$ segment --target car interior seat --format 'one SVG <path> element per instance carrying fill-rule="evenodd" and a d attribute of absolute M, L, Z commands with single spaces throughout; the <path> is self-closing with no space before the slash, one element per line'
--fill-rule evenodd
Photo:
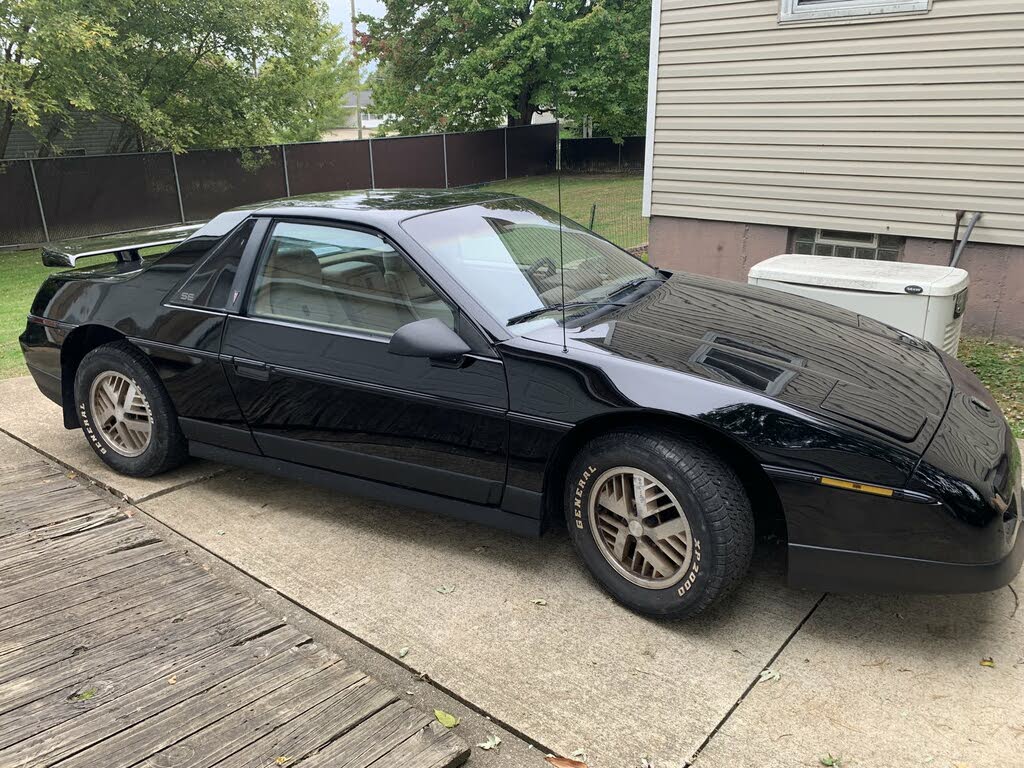
<path fill-rule="evenodd" d="M 323 275 L 318 258 L 312 249 L 278 242 L 274 247 L 269 257 L 266 269 L 257 287 L 254 306 L 257 313 L 272 316 L 332 325 L 347 325 L 349 321 L 344 308 L 335 295 L 323 283 Z"/>

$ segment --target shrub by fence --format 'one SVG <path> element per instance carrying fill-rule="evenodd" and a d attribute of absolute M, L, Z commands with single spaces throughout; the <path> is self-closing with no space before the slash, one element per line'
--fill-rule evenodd
<path fill-rule="evenodd" d="M 558 128 L 555 123 L 466 133 L 283 145 L 254 148 L 194 151 L 178 156 L 165 152 L 0 161 L 0 247 L 130 230 L 205 219 L 228 208 L 274 198 L 347 189 L 406 187 L 446 188 L 552 172 L 555 168 Z"/>

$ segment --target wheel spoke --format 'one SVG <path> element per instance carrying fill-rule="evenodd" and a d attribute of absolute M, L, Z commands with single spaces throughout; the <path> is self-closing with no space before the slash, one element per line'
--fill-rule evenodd
<path fill-rule="evenodd" d="M 655 572 L 655 576 L 659 576 L 663 578 L 672 574 L 677 570 L 677 564 L 672 560 L 664 555 L 660 550 L 649 541 L 645 539 L 641 539 L 637 541 L 636 548 L 637 554 L 653 568 Z"/>
<path fill-rule="evenodd" d="M 598 492 L 597 504 L 607 511 L 625 520 L 629 519 L 631 510 L 625 494 L 624 482 L 621 477 L 615 477 L 603 485 Z"/>
<path fill-rule="evenodd" d="M 671 536 L 681 536 L 688 537 L 689 531 L 689 526 L 685 518 L 680 515 L 673 519 L 651 526 L 647 529 L 651 538 L 655 540 L 661 540 Z"/>
<path fill-rule="evenodd" d="M 127 376 L 115 371 L 107 371 L 94 378 L 90 391 L 92 416 L 109 447 L 118 453 L 131 457 L 140 455 L 148 448 L 153 432 L 148 403 L 144 394 L 137 384 Z"/>
<path fill-rule="evenodd" d="M 630 467 L 618 467 L 607 471 L 596 480 L 589 505 L 592 532 L 602 554 L 614 568 L 628 580 L 645 588 L 661 589 L 676 583 L 688 572 L 691 560 L 691 531 L 687 517 L 671 492 L 649 473 Z"/>

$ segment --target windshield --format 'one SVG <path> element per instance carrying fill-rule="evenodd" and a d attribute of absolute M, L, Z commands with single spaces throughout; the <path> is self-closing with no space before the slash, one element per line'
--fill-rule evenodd
<path fill-rule="evenodd" d="M 429 213 L 405 221 L 402 226 L 458 280 L 487 310 L 517 334 L 560 319 L 563 296 L 560 272 L 559 214 L 527 199 L 510 198 Z M 606 303 L 617 303 L 621 297 L 611 295 L 635 281 L 657 276 L 656 271 L 631 255 L 564 217 L 560 251 L 564 260 L 564 299 L 567 323 L 585 316 Z"/>

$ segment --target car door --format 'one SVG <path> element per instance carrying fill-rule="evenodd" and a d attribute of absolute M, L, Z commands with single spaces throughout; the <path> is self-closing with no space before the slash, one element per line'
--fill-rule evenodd
<path fill-rule="evenodd" d="M 498 504 L 505 480 L 508 395 L 502 362 L 489 354 L 470 354 L 458 365 L 435 364 L 427 359 L 397 356 L 388 352 L 389 337 L 402 325 L 434 316 L 467 338 L 471 336 L 467 321 L 395 245 L 377 233 L 356 227 L 298 220 L 274 221 L 255 264 L 244 313 L 228 318 L 222 348 L 232 386 L 258 445 L 267 456 L 478 503 Z"/>

